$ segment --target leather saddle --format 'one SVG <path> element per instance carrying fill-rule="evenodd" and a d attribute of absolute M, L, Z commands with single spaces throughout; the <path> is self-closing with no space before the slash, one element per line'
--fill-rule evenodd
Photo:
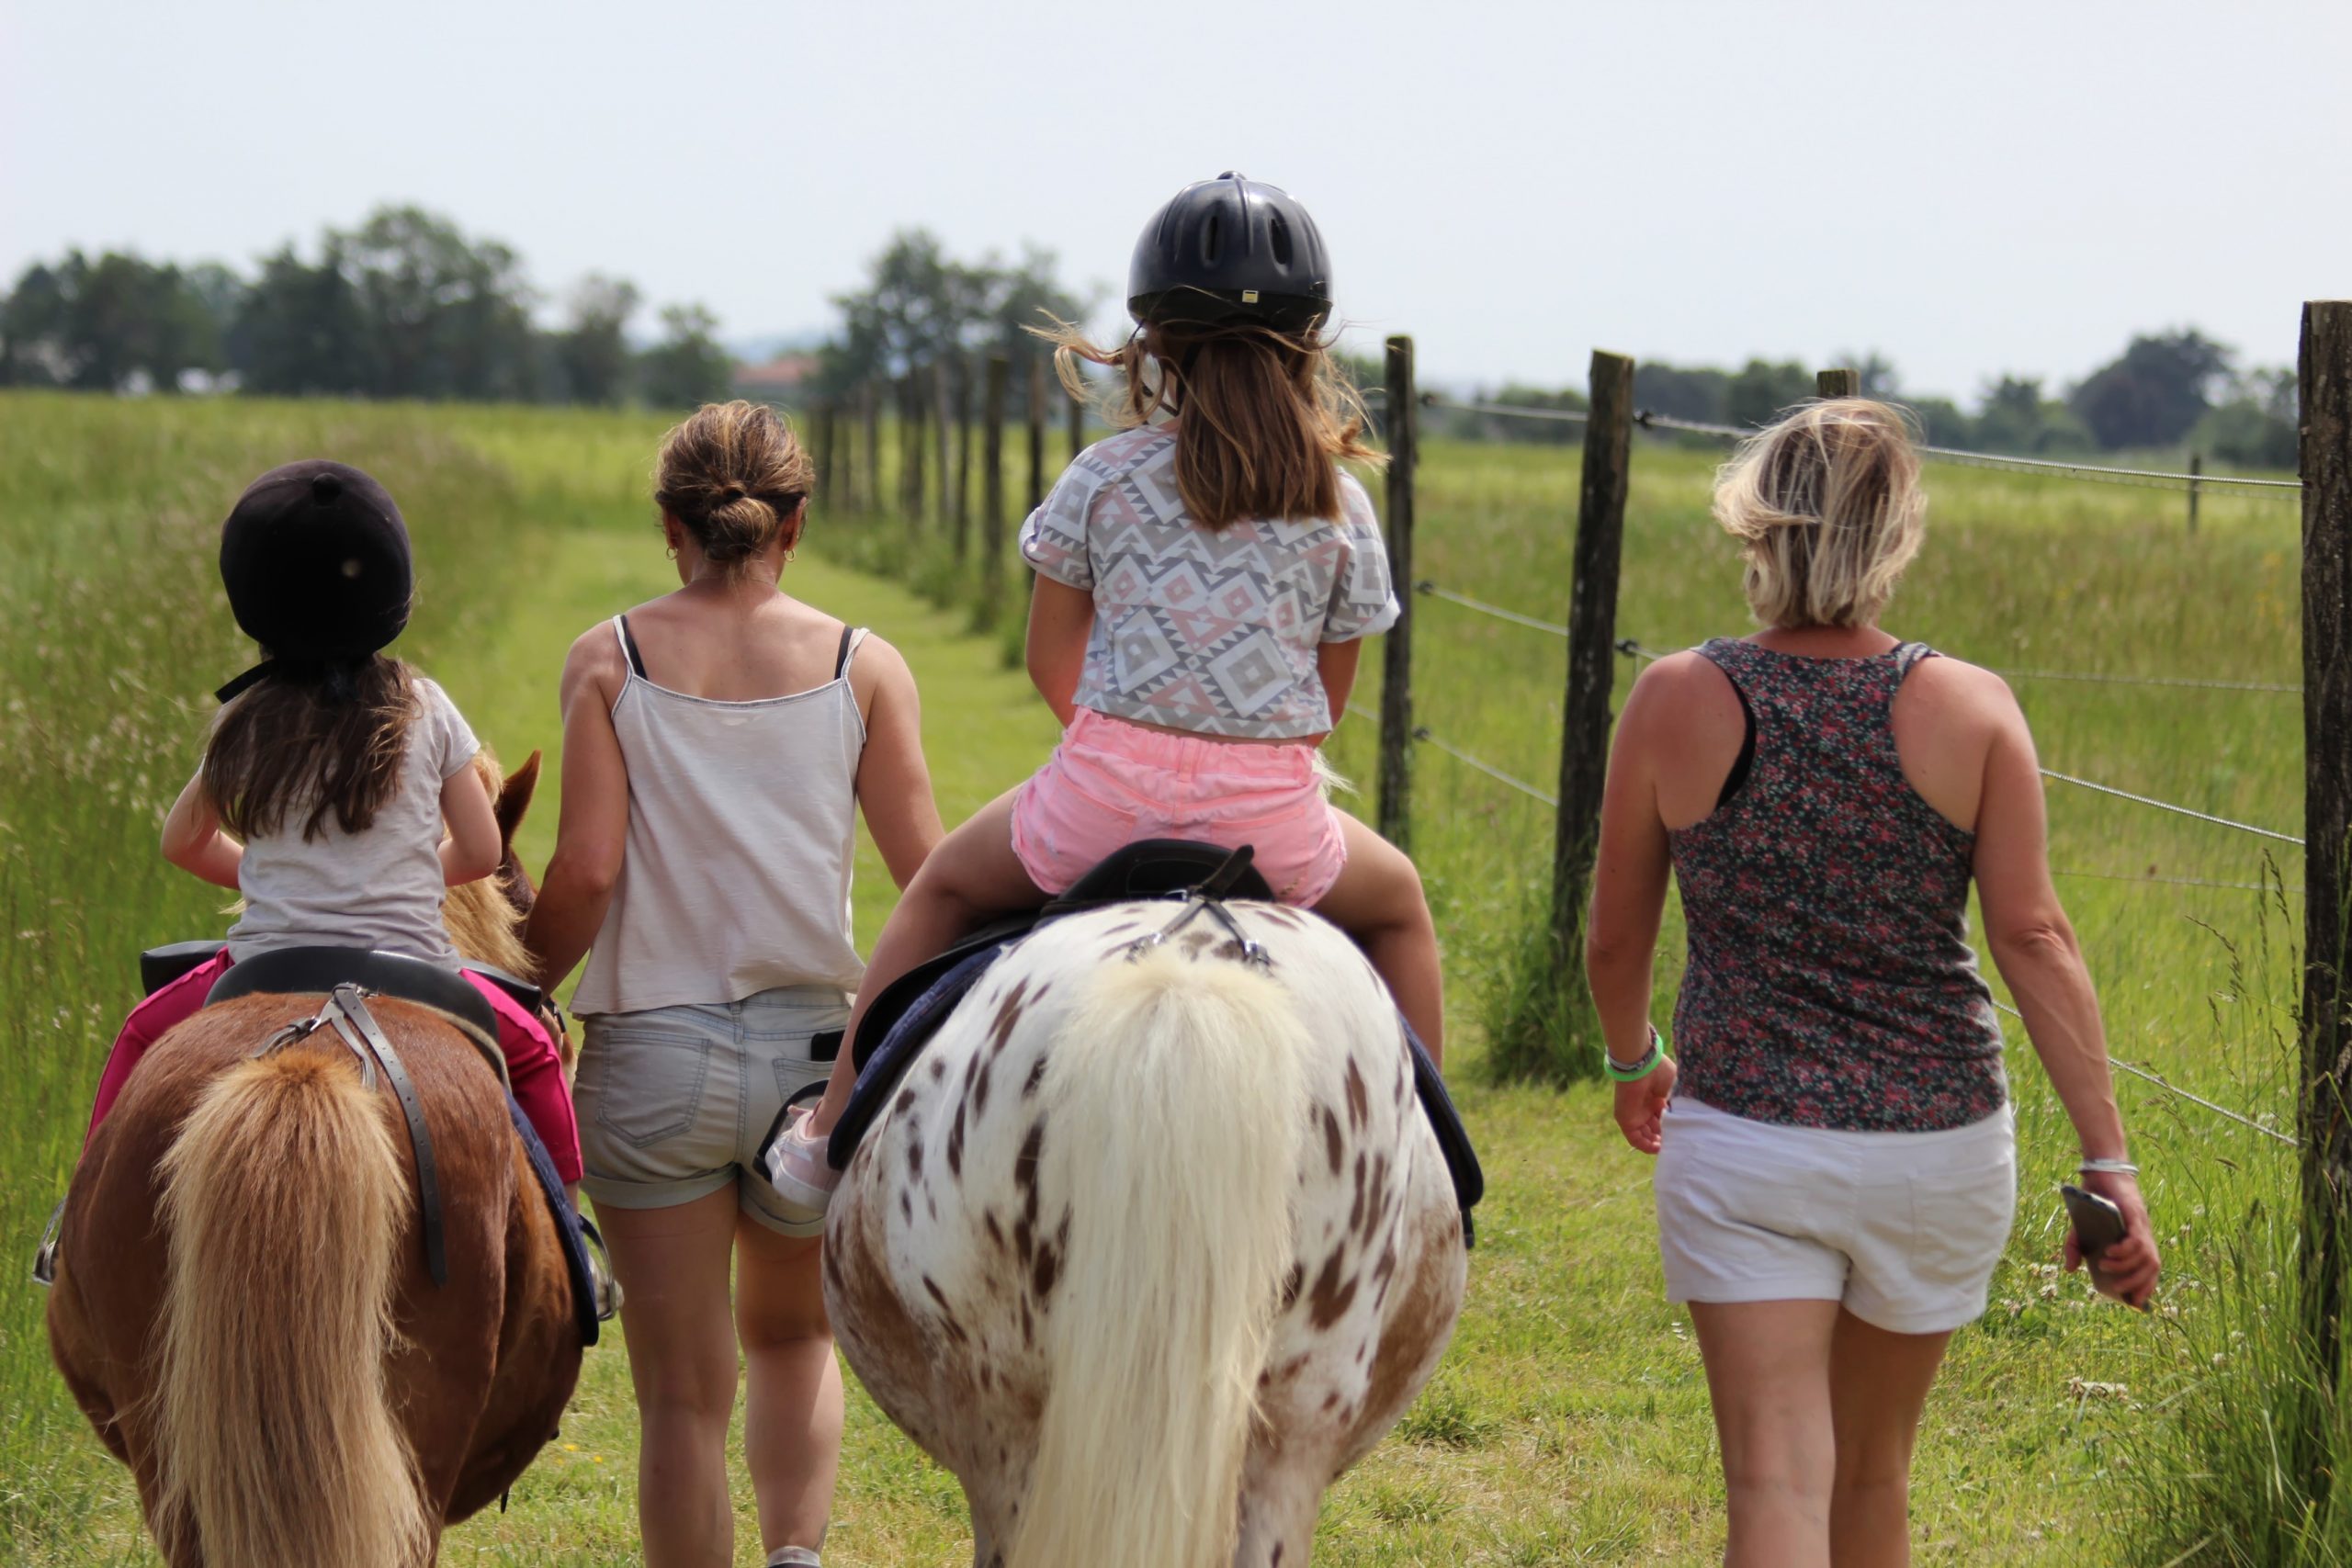
<path fill-rule="evenodd" d="M 450 968 L 410 956 L 349 947 L 305 946 L 260 953 L 232 965 L 211 986 L 206 1006 L 253 995 L 322 995 L 364 1039 L 368 1054 L 388 1077 L 409 1126 L 420 1190 L 421 1218 L 428 1269 L 436 1286 L 446 1282 L 447 1273 L 437 1175 L 430 1134 L 402 1062 L 365 1010 L 366 995 L 384 996 L 424 1005 L 454 1020 L 498 1075 L 510 1120 L 557 1225 L 573 1294 L 576 1326 L 587 1347 L 598 1342 L 600 1323 L 617 1314 L 619 1298 L 607 1266 L 600 1272 L 589 1253 L 602 1250 L 602 1239 L 570 1202 L 541 1140 L 514 1098 L 494 1009 L 464 975 L 482 974 L 536 1017 L 543 1005 L 542 988 L 492 966 L 470 964 Z M 222 947 L 216 940 L 167 944 L 141 953 L 141 980 L 150 994 L 216 956 Z"/>
<path fill-rule="evenodd" d="M 1138 899 L 1195 897 L 1273 902 L 1272 889 L 1248 862 L 1248 852 L 1187 840 L 1148 839 L 1124 847 L 1096 865 L 1065 893 L 1038 909 L 990 923 L 893 982 L 869 1006 L 851 1051 L 859 1075 L 851 1100 L 830 1138 L 828 1159 L 837 1168 L 845 1168 L 863 1137 L 888 1105 L 899 1083 L 941 1025 L 997 960 L 1037 929 L 1066 915 Z M 1466 1130 L 1423 1045 L 1399 1016 L 1413 1060 L 1416 1089 L 1444 1156 L 1462 1214 L 1466 1246 L 1475 1244 L 1471 1211 L 1484 1195 L 1483 1173 Z M 784 1123 L 789 1104 L 769 1132 L 771 1143 Z"/>

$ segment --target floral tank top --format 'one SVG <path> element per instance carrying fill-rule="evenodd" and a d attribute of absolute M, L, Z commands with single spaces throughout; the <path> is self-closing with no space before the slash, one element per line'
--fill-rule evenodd
<path fill-rule="evenodd" d="M 1748 715 L 1752 748 L 1725 800 L 1706 818 L 1669 837 L 1688 927 L 1688 964 L 1675 1017 L 1679 1092 L 1750 1120 L 1840 1130 L 1935 1131 L 1964 1125 L 1998 1112 L 2007 1100 L 2000 1030 L 1966 931 L 1974 834 L 1952 825 L 1915 791 L 1903 772 L 1891 727 L 1891 705 L 1909 671 L 1933 650 L 1913 642 L 1871 659 L 1810 659 L 1777 653 L 1743 640 L 1714 639 L 1697 651 L 1725 672 Z"/>

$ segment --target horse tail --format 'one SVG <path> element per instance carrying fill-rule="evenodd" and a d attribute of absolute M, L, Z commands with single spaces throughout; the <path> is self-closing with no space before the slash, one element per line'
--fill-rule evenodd
<path fill-rule="evenodd" d="M 1237 1499 L 1272 1323 L 1294 1258 L 1293 1197 L 1307 1122 L 1305 1065 L 1311 1043 L 1287 990 L 1263 972 L 1210 957 L 1194 962 L 1166 950 L 1100 969 L 1049 1049 L 1040 1089 L 1045 1117 L 1038 1185 L 1075 1196 L 1057 1286 L 1046 1294 L 1043 1336 L 1049 1379 L 1029 1496 L 1007 1560 L 1012 1568 L 1118 1562 L 1143 1568 L 1204 1568 L 1230 1562 L 1237 1532 Z"/>
<path fill-rule="evenodd" d="M 386 1397 L 385 1365 L 393 1342 L 394 1265 L 413 1206 L 408 1168 L 384 1116 L 347 1060 L 300 1048 L 239 1063 L 206 1088 L 161 1164 L 169 1255 L 156 1405 L 162 1494 L 158 1517 L 215 1563 L 335 1563 L 340 1568 L 410 1568 L 427 1560 L 432 1541 L 412 1450 Z"/>

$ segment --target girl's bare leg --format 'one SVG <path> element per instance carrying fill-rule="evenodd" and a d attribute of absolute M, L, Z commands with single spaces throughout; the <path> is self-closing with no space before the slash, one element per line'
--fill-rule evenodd
<path fill-rule="evenodd" d="M 1396 1004 L 1439 1066 L 1442 1065 L 1443 1035 L 1442 978 L 1436 933 L 1419 874 L 1410 858 L 1349 813 L 1338 811 L 1348 856 L 1340 878 L 1314 909 L 1350 933 L 1388 986 Z"/>

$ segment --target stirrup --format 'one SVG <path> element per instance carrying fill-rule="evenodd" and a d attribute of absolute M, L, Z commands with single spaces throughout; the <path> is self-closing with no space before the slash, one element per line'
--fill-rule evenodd
<path fill-rule="evenodd" d="M 66 1203 L 65 1199 L 60 1199 L 47 1222 L 36 1252 L 31 1276 L 36 1283 L 45 1288 L 54 1286 L 62 1221 Z"/>
<path fill-rule="evenodd" d="M 594 1223 L 582 1214 L 578 1219 L 587 1245 L 589 1269 L 595 1319 L 599 1323 L 609 1322 L 618 1315 L 624 1301 L 624 1292 L 612 1266 L 605 1243 Z"/>

